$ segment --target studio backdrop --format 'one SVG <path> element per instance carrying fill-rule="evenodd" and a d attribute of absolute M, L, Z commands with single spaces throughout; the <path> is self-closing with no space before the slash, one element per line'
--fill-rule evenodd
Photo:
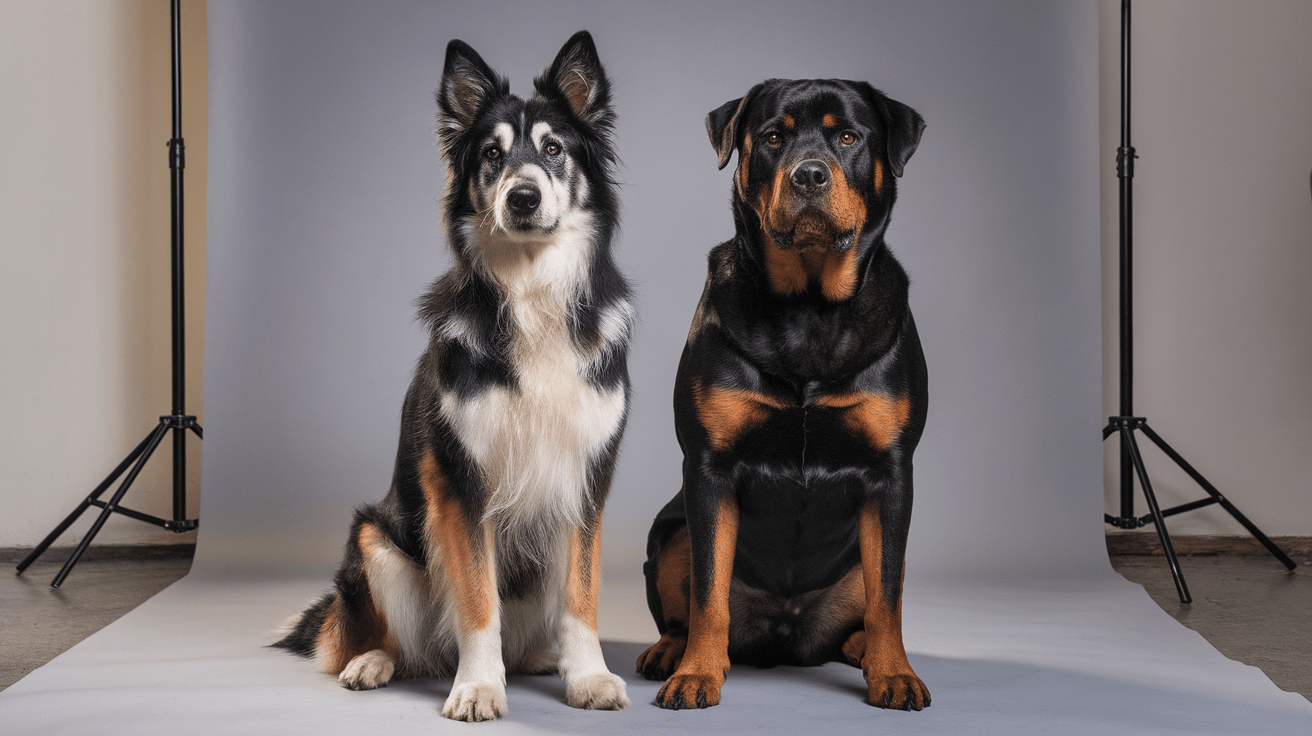
<path fill-rule="evenodd" d="M 635 396 L 604 525 L 606 575 L 638 576 L 649 521 L 681 485 L 671 397 L 677 363 L 705 276 L 707 250 L 731 236 L 730 169 L 719 171 L 703 122 L 707 113 L 765 78 L 831 77 L 864 80 L 919 111 L 928 123 L 920 146 L 906 166 L 887 239 L 912 278 L 911 298 L 930 372 L 930 418 L 918 453 L 908 578 L 1030 574 L 1101 575 L 1108 569 L 1102 539 L 1098 167 L 1111 158 L 1098 147 L 1097 24 L 1095 3 L 951 2 L 314 2 L 222 2 L 209 5 L 210 95 L 206 430 L 198 571 L 328 572 L 337 562 L 354 506 L 380 498 L 389 486 L 403 395 L 426 337 L 415 317 L 415 300 L 451 262 L 439 218 L 446 174 L 435 144 L 435 92 L 449 39 L 469 42 L 522 96 L 572 32 L 589 29 L 613 83 L 623 212 L 617 259 L 636 284 L 640 319 L 630 361 Z"/>

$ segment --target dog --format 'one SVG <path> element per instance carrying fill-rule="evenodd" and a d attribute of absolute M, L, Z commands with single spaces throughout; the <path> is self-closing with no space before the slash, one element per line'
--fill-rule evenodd
<path fill-rule="evenodd" d="M 437 97 L 439 142 L 449 171 L 443 217 L 454 264 L 420 301 L 420 316 L 432 333 L 405 398 L 393 480 L 383 501 L 357 509 L 334 588 L 293 620 L 276 646 L 310 657 L 348 689 L 375 689 L 397 678 L 455 676 L 441 714 L 463 722 L 494 719 L 506 713 L 505 673 L 561 673 L 569 706 L 620 710 L 629 704 L 624 682 L 605 665 L 597 634 L 601 519 L 631 398 L 626 354 L 634 320 L 631 292 L 611 253 L 618 218 L 610 86 L 590 35 L 583 30 L 569 39 L 526 100 L 509 93 L 509 85 L 464 41 L 450 41 Z"/>
<path fill-rule="evenodd" d="M 901 592 L 912 497 L 912 455 L 926 422 L 927 371 L 908 301 L 908 276 L 883 241 L 900 178 L 925 125 L 919 113 L 862 82 L 839 80 L 768 80 L 708 114 L 705 124 L 722 170 L 738 151 L 732 197 L 736 237 L 710 251 L 708 276 L 677 371 L 674 399 L 676 433 L 684 455 L 682 489 L 656 516 L 650 531 L 645 571 L 648 602 L 661 637 L 637 659 L 637 671 L 650 680 L 666 679 L 654 703 L 668 709 L 716 706 L 731 662 L 765 666 L 843 661 L 863 669 L 870 705 L 916 711 L 930 704 L 930 693 L 908 663 L 901 635 Z"/>

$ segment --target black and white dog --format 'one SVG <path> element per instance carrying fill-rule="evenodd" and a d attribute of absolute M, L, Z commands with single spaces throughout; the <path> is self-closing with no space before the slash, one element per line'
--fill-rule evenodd
<path fill-rule="evenodd" d="M 294 619 L 276 645 L 310 657 L 350 689 L 372 689 L 399 677 L 456 676 L 442 715 L 458 720 L 482 721 L 506 714 L 505 674 L 560 672 L 569 706 L 619 710 L 629 704 L 624 681 L 607 670 L 597 634 L 601 518 L 628 409 L 627 345 L 634 320 L 630 289 L 610 255 L 617 217 L 609 85 L 589 33 L 580 31 L 566 43 L 527 101 L 518 97 L 470 46 L 456 39 L 449 44 L 437 99 L 440 142 L 449 171 L 445 205 L 447 236 L 456 262 L 419 303 L 432 334 L 403 405 L 399 448 L 391 488 L 381 502 L 358 509 L 334 589 Z"/>

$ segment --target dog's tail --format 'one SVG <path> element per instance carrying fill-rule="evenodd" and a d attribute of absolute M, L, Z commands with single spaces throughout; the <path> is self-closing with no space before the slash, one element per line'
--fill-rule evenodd
<path fill-rule="evenodd" d="M 308 657 L 314 657 L 319 634 L 327 618 L 329 610 L 338 596 L 337 592 L 329 592 L 314 602 L 302 612 L 287 619 L 272 633 L 275 639 L 270 646 L 286 649 L 296 654 Z"/>

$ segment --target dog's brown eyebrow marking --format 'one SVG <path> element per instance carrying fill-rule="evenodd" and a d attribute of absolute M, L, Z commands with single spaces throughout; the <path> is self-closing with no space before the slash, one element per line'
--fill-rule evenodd
<path fill-rule="evenodd" d="M 843 422 L 849 429 L 864 436 L 872 446 L 882 451 L 888 449 L 899 437 L 910 416 L 910 399 L 905 396 L 893 396 L 858 391 L 850 393 L 821 396 L 814 402 L 821 406 L 843 410 Z"/>
<path fill-rule="evenodd" d="M 712 448 L 717 451 L 727 450 L 744 434 L 764 422 L 769 417 L 771 410 L 786 408 L 784 402 L 755 391 L 715 387 L 705 388 L 700 380 L 694 379 L 691 386 L 694 401 L 702 426 L 707 430 Z"/>
<path fill-rule="evenodd" d="M 825 113 L 822 118 L 822 123 L 823 127 L 830 128 L 837 126 L 837 117 L 832 113 Z"/>
<path fill-rule="evenodd" d="M 785 113 L 782 118 L 783 126 L 786 128 L 790 129 L 794 128 L 796 123 L 794 117 L 790 114 Z"/>

